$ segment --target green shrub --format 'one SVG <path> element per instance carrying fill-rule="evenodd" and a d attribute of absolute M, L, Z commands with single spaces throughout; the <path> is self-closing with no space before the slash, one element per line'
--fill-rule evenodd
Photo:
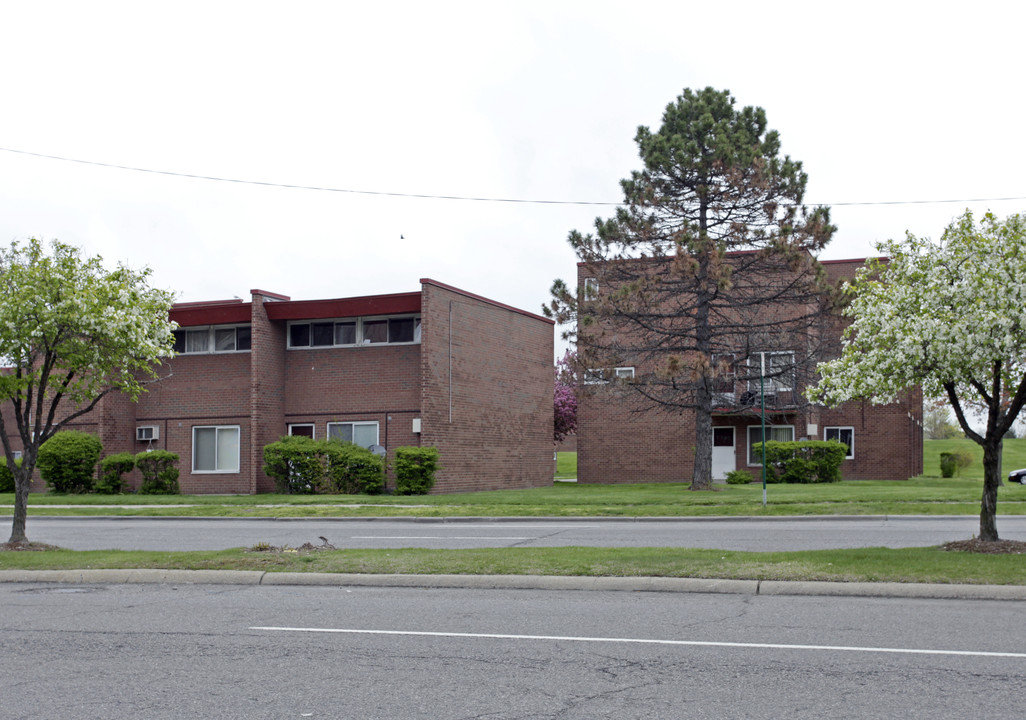
<path fill-rule="evenodd" d="M 323 481 L 325 473 L 322 448 L 323 443 L 304 436 L 284 436 L 279 440 L 264 447 L 264 472 L 274 479 L 276 492 L 284 494 L 308 494 L 316 492 Z"/>
<path fill-rule="evenodd" d="M 972 463 L 972 455 L 969 451 L 963 450 L 956 450 L 949 452 L 944 452 L 940 453 L 940 464 L 942 477 L 949 478 L 957 476 L 961 470 L 969 467 Z"/>
<path fill-rule="evenodd" d="M 788 442 L 770 441 L 766 442 L 766 462 L 767 482 L 802 483 L 817 483 L 836 482 L 841 479 L 840 467 L 847 452 L 847 446 L 835 440 L 827 441 L 798 441 Z M 761 454 L 761 443 L 755 446 L 756 458 Z"/>
<path fill-rule="evenodd" d="M 319 488 L 321 492 L 351 494 L 379 494 L 384 488 L 384 459 L 364 448 L 335 440 L 328 440 L 322 442 L 321 451 L 325 458 L 326 475 Z"/>
<path fill-rule="evenodd" d="M 37 466 L 43 479 L 50 490 L 57 493 L 88 493 L 94 489 L 97 464 L 102 452 L 102 443 L 96 436 L 76 430 L 64 430 L 56 433 L 39 447 Z"/>
<path fill-rule="evenodd" d="M 179 471 L 176 465 L 179 460 L 178 454 L 163 450 L 152 450 L 138 453 L 135 457 L 135 463 L 142 475 L 142 482 L 139 492 L 143 494 L 179 494 L 180 490 L 178 481 Z"/>
<path fill-rule="evenodd" d="M 0 457 L 0 493 L 7 493 L 14 492 L 15 488 L 15 482 L 13 473 L 7 466 L 6 459 Z M 22 462 L 22 458 L 18 458 L 14 461 L 16 466 L 20 467 Z"/>
<path fill-rule="evenodd" d="M 753 476 L 748 470 L 731 470 L 726 475 L 726 480 L 727 484 L 734 485 L 748 484 L 753 482 Z"/>
<path fill-rule="evenodd" d="M 134 469 L 136 464 L 134 455 L 126 452 L 107 456 L 100 463 L 100 478 L 95 487 L 96 492 L 102 494 L 121 494 L 124 490 L 124 483 L 123 476 Z"/>
<path fill-rule="evenodd" d="M 435 480 L 434 475 L 438 468 L 438 461 L 439 457 L 437 447 L 400 447 L 396 449 L 395 460 L 396 484 L 396 494 L 401 495 L 427 494 L 433 486 Z"/>

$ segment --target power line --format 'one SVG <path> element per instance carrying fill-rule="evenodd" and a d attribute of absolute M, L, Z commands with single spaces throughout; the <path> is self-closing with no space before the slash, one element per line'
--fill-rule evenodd
<path fill-rule="evenodd" d="M 408 198 L 527 204 L 595 206 L 619 206 L 622 202 L 559 200 L 502 198 L 410 193 L 350 189 L 271 182 L 176 172 L 65 157 L 1 147 L 0 151 L 59 161 L 138 172 L 184 178 L 269 187 L 327 192 Z M 878 201 L 821 203 L 833 207 L 944 204 L 1017 201 L 1026 200 L 1026 196 L 1010 197 L 962 199 Z"/>

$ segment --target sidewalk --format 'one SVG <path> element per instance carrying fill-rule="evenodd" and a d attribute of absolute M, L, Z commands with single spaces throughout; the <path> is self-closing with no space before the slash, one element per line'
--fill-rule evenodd
<path fill-rule="evenodd" d="M 997 600 L 1026 600 L 1026 586 L 889 583 L 846 583 L 811 581 L 770 581 L 650 577 L 607 577 L 500 575 L 399 575 L 300 573 L 249 571 L 135 569 L 125 570 L 82 569 L 53 571 L 0 570 L 0 582 L 23 583 L 123 584 L 131 583 L 297 586 L 436 588 L 510 590 L 612 591 L 639 592 L 711 593 L 768 595 Z"/>

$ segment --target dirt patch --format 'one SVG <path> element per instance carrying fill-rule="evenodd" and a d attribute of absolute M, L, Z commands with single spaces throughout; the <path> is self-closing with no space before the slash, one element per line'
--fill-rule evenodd
<path fill-rule="evenodd" d="M 267 543 L 259 543 L 247 549 L 248 552 L 285 553 L 310 552 L 310 551 L 333 550 L 337 549 L 324 537 L 320 535 L 321 544 L 317 545 L 307 542 L 300 546 L 294 548 L 289 546 L 274 546 Z"/>
<path fill-rule="evenodd" d="M 57 550 L 61 549 L 57 546 L 41 543 L 36 543 L 24 541 L 22 542 L 8 542 L 0 544 L 0 551 L 37 551 Z"/>
<path fill-rule="evenodd" d="M 975 538 L 969 540 L 950 542 L 942 546 L 943 550 L 990 554 L 1026 554 L 1026 542 L 1009 540 L 985 541 Z"/>

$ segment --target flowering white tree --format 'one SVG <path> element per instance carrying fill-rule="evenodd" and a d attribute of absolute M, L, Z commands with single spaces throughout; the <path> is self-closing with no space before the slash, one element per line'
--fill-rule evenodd
<path fill-rule="evenodd" d="M 947 398 L 965 435 L 983 447 L 984 475 L 979 538 L 985 541 L 997 541 L 996 514 L 997 492 L 1001 480 L 1000 453 L 1002 439 L 1026 402 L 1026 217 L 1014 215 L 1002 221 L 988 212 L 977 226 L 969 211 L 948 226 L 939 243 L 908 234 L 904 242 L 888 241 L 876 246 L 889 260 L 870 262 L 848 288 L 854 298 L 845 312 L 853 321 L 846 331 L 841 358 L 820 365 L 821 382 L 809 391 L 810 399 L 833 405 L 860 397 L 880 404 L 892 401 L 903 389 L 920 384 L 926 397 Z M 982 410 L 987 426 L 981 434 L 966 421 L 967 410 Z"/>
<path fill-rule="evenodd" d="M 67 423 L 92 411 L 104 396 L 117 390 L 136 400 L 147 380 L 157 377 L 156 366 L 172 354 L 174 325 L 167 318 L 174 296 L 169 292 L 148 287 L 149 269 L 137 271 L 121 266 L 111 272 L 102 266 L 101 257 L 81 258 L 79 249 L 54 241 L 48 251 L 40 241 L 34 239 L 0 249 L 0 365 L 6 366 L 0 372 L 0 433 L 7 466 L 15 478 L 15 505 L 10 542 L 26 542 L 25 526 L 29 489 L 40 446 Z M 21 464 L 15 462 L 13 437 L 21 441 Z"/>

